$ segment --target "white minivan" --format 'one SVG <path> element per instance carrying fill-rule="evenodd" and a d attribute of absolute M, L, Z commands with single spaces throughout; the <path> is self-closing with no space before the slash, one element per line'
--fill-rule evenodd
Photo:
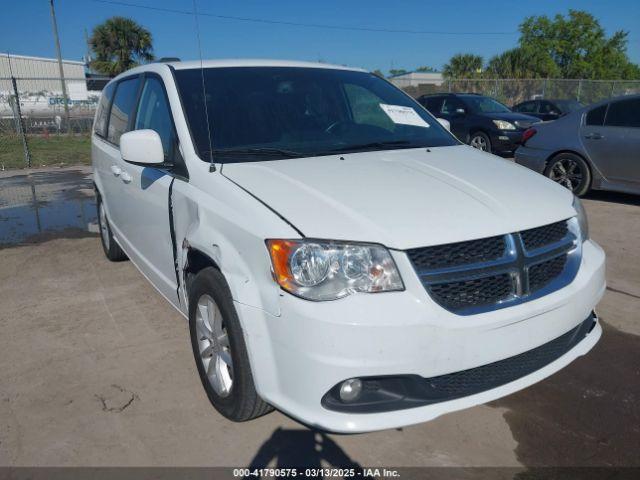
<path fill-rule="evenodd" d="M 130 259 L 155 288 L 189 321 L 192 348 L 202 384 L 214 408 L 233 421 L 249 420 L 276 408 L 311 426 L 338 432 L 362 432 L 413 424 L 510 394 L 551 375 L 591 349 L 602 334 L 594 309 L 605 289 L 604 251 L 589 238 L 586 217 L 579 200 L 563 187 L 523 167 L 462 144 L 413 99 L 383 79 L 363 70 L 312 63 L 256 60 L 155 63 L 135 68 L 114 78 L 104 89 L 96 116 L 92 140 L 92 156 L 102 244 L 110 261 Z"/>

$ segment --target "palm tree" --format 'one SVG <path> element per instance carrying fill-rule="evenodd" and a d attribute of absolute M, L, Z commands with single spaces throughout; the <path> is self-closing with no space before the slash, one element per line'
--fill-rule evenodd
<path fill-rule="evenodd" d="M 116 16 L 95 27 L 89 41 L 94 56 L 89 65 L 99 73 L 114 76 L 142 63 L 150 61 L 154 59 L 151 33 L 133 20 L 127 18 Z"/>
<path fill-rule="evenodd" d="M 481 56 L 470 54 L 456 54 L 450 59 L 449 63 L 444 66 L 443 71 L 443 75 L 448 78 L 472 78 L 477 76 L 482 72 L 483 60 Z"/>

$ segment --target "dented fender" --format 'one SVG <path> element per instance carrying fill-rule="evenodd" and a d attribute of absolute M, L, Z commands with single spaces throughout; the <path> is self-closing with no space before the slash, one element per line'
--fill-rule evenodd
<path fill-rule="evenodd" d="M 234 301 L 264 310 L 275 317 L 280 315 L 279 298 L 282 292 L 272 278 L 271 265 L 264 239 L 278 237 L 295 238 L 300 235 L 264 205 L 218 173 L 206 173 L 206 184 L 196 185 L 192 182 L 176 181 L 172 187 L 170 202 L 175 240 L 176 266 L 179 284 L 178 291 L 183 312 L 188 315 L 188 297 L 185 270 L 188 266 L 188 255 L 190 250 L 196 250 L 210 258 L 225 277 L 231 291 Z M 263 215 L 257 212 L 264 208 Z"/>

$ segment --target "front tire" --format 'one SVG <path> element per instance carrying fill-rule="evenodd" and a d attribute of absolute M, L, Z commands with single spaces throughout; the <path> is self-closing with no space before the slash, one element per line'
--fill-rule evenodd
<path fill-rule="evenodd" d="M 189 325 L 192 348 L 201 382 L 211 403 L 217 411 L 230 420 L 237 422 L 250 420 L 270 412 L 273 408 L 262 400 L 256 393 L 242 329 L 233 302 L 230 290 L 222 274 L 215 268 L 209 267 L 200 271 L 192 281 L 189 291 Z"/>
<path fill-rule="evenodd" d="M 101 196 L 99 194 L 97 198 L 98 222 L 102 246 L 106 257 L 113 262 L 117 262 L 127 260 L 128 258 L 124 252 L 114 239 L 109 223 Z"/>
<path fill-rule="evenodd" d="M 490 153 L 492 152 L 491 140 L 490 140 L 489 136 L 482 132 L 475 132 L 470 136 L 469 144 L 473 147 L 485 152 Z"/>
<path fill-rule="evenodd" d="M 550 161 L 545 171 L 545 175 L 552 180 L 570 190 L 577 196 L 583 196 L 589 191 L 591 183 L 591 173 L 588 165 L 584 159 L 574 153 L 565 152 L 557 155 Z"/>

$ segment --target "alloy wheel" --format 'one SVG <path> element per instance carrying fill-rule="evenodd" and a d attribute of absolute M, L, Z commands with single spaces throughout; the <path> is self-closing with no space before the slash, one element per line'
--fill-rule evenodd
<path fill-rule="evenodd" d="M 581 185 L 584 176 L 580 166 L 573 158 L 563 158 L 558 160 L 557 160 L 550 170 L 549 178 L 554 181 L 564 186 L 573 192 Z"/>
<path fill-rule="evenodd" d="M 471 146 L 480 150 L 484 151 L 488 151 L 488 146 L 486 141 L 484 137 L 480 136 L 475 136 L 471 139 L 470 144 Z"/>
<path fill-rule="evenodd" d="M 196 330 L 198 338 L 199 358 L 211 386 L 219 396 L 224 397 L 230 395 L 233 382 L 233 365 L 229 340 L 227 332 L 220 309 L 211 296 L 206 294 L 201 296 L 198 301 L 196 315 Z"/>

